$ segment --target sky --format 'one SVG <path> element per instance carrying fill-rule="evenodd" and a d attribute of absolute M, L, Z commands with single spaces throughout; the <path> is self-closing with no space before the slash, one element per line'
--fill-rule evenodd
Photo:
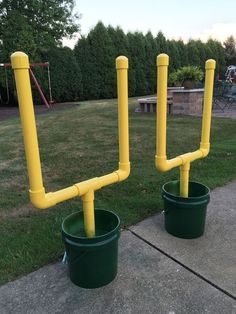
<path fill-rule="evenodd" d="M 209 37 L 220 40 L 222 43 L 228 36 L 233 35 L 236 39 L 236 0 L 197 0 L 193 1 L 189 0 L 144 0 L 120 0 L 116 1 L 108 0 L 76 0 L 75 10 L 81 15 L 80 23 L 81 27 L 81 34 L 86 35 L 96 25 L 98 21 L 102 21 L 105 26 L 112 25 L 113 27 L 120 26 L 126 33 L 129 31 L 133 32 L 138 31 L 145 33 L 150 30 L 154 36 L 161 30 L 164 34 L 167 39 L 182 39 L 186 42 L 189 38 L 206 41 Z M 72 48 L 78 39 L 78 34 L 74 40 L 64 40 L 63 44 Z"/>

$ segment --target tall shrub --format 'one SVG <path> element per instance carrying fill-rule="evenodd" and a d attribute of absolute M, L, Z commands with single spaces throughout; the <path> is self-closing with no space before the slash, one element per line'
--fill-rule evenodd
<path fill-rule="evenodd" d="M 73 51 L 67 47 L 61 48 L 53 47 L 46 53 L 42 57 L 50 62 L 51 76 L 52 91 L 53 97 L 56 101 L 60 102 L 67 101 L 72 101 L 80 99 L 82 92 L 82 77 L 80 68 L 78 64 L 75 59 Z"/>

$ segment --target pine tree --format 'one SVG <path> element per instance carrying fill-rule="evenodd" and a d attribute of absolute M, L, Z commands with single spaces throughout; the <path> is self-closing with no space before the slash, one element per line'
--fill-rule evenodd
<path fill-rule="evenodd" d="M 205 63 L 207 59 L 207 53 L 209 53 L 209 49 L 205 43 L 204 44 L 201 40 L 197 40 L 196 39 L 195 44 L 197 48 L 198 53 L 199 63 L 197 66 L 201 66 L 200 67 L 204 72 L 205 70 Z"/>
<path fill-rule="evenodd" d="M 109 36 L 113 44 L 113 48 L 114 56 L 113 54 L 114 65 L 115 67 L 115 59 L 119 56 L 123 56 L 121 55 L 128 57 L 128 40 L 126 35 L 120 27 L 113 28 L 113 27 L 109 25 L 107 29 Z M 117 88 L 115 85 L 114 90 L 114 97 L 117 97 Z M 130 75 L 130 68 L 128 71 L 128 78 Z M 129 67 L 130 65 L 130 59 L 129 61 Z"/>
<path fill-rule="evenodd" d="M 114 54 L 115 58 L 121 55 L 127 56 L 128 54 L 128 41 L 126 36 L 122 29 L 119 27 L 113 28 L 113 27 L 109 25 L 107 29 L 109 35 L 114 47 Z"/>
<path fill-rule="evenodd" d="M 170 73 L 176 71 L 181 65 L 180 58 L 180 54 L 178 49 L 178 45 L 177 45 L 175 40 L 167 40 L 166 45 L 167 43 L 167 52 L 170 58 L 169 63 L 169 71 Z"/>
<path fill-rule="evenodd" d="M 225 60 L 224 49 L 222 45 L 219 41 L 211 39 L 209 39 L 205 45 L 206 49 L 206 59 L 210 59 L 211 58 L 216 60 L 216 71 L 215 69 L 216 76 L 223 76 L 225 71 Z"/>
<path fill-rule="evenodd" d="M 148 32 L 145 37 L 145 61 L 146 59 L 145 66 L 145 75 L 147 82 L 146 90 L 147 94 L 151 94 L 156 93 L 156 72 L 157 74 L 156 66 L 157 46 L 156 40 L 154 38 L 151 32 Z"/>
<path fill-rule="evenodd" d="M 180 61 L 179 59 L 180 63 L 180 67 L 187 66 L 188 64 L 188 59 L 187 48 L 182 39 L 180 39 L 174 43 L 176 44 L 176 45 L 178 49 L 179 53 Z"/>
<path fill-rule="evenodd" d="M 98 23 L 93 30 L 91 30 L 88 36 L 89 44 L 90 46 L 91 58 L 93 61 L 93 63 L 95 78 L 100 80 L 98 82 L 99 85 L 98 98 L 111 98 L 115 96 L 116 92 L 115 93 L 116 87 L 116 75 L 114 55 L 115 55 L 114 51 L 114 47 L 111 39 L 106 28 L 102 22 L 98 22 Z"/>
<path fill-rule="evenodd" d="M 217 53 L 216 66 L 216 75 L 218 75 L 218 77 L 223 77 L 223 76 L 225 73 L 226 61 L 226 57 L 224 51 L 224 49 L 220 41 L 215 40 L 215 44 Z"/>
<path fill-rule="evenodd" d="M 192 65 L 199 66 L 201 64 L 201 60 L 200 60 L 198 47 L 195 40 L 189 40 L 189 42 L 187 44 L 188 61 L 188 65 Z"/>
<path fill-rule="evenodd" d="M 128 77 L 128 92 L 130 97 L 136 96 L 136 70 L 134 60 L 132 56 L 131 49 L 133 40 L 132 39 L 132 33 L 127 33 L 128 49 L 129 68 Z"/>
<path fill-rule="evenodd" d="M 133 95 L 143 95 L 147 94 L 147 79 L 145 75 L 145 64 L 146 60 L 145 55 L 145 39 L 142 33 L 136 32 L 134 33 L 128 33 L 127 35 L 129 43 L 129 57 L 131 61 L 131 69 L 135 69 L 135 94 Z"/>
<path fill-rule="evenodd" d="M 82 95 L 82 99 L 98 99 L 100 94 L 100 88 L 99 84 L 100 78 L 98 71 L 94 70 L 96 66 L 94 58 L 91 53 L 91 46 L 88 38 L 84 37 L 82 37 L 77 43 L 75 46 L 74 51 L 75 56 L 76 60 L 80 67 L 82 75 L 83 89 Z"/>
<path fill-rule="evenodd" d="M 43 55 L 44 59 L 48 60 L 50 64 L 51 74 L 51 78 L 52 92 L 54 100 L 59 101 L 73 101 L 81 99 L 82 91 L 82 76 L 80 68 L 77 62 L 73 52 L 70 48 L 66 47 L 53 47 Z"/>
<path fill-rule="evenodd" d="M 233 36 L 229 36 L 224 43 L 225 57 L 227 66 L 228 65 L 236 65 L 236 41 L 234 37 Z"/>
<path fill-rule="evenodd" d="M 167 53 L 167 46 L 166 39 L 164 35 L 161 31 L 159 31 L 156 38 L 158 53 L 158 54 L 163 53 Z"/>

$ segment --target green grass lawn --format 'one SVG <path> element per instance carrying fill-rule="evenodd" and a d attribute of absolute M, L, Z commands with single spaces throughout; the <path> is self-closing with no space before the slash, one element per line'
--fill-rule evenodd
<path fill-rule="evenodd" d="M 72 212 L 81 209 L 81 202 L 79 198 L 68 201 L 46 210 L 37 210 L 30 205 L 28 195 L 28 183 L 26 166 L 19 119 L 13 118 L 1 122 L 0 127 L 0 244 L 1 251 L 0 258 L 0 284 L 34 270 L 47 263 L 57 260 L 63 253 L 63 245 L 61 239 L 61 223 L 63 218 Z M 37 117 L 37 121 L 41 154 L 44 182 L 47 191 L 54 191 L 92 177 L 110 173 L 118 168 L 117 109 L 116 100 L 82 102 L 79 106 L 69 110 L 48 113 Z M 123 227 L 133 224 L 162 209 L 161 190 L 162 184 L 179 176 L 178 169 L 173 170 L 164 174 L 157 172 L 154 165 L 155 145 L 155 115 L 133 113 L 138 102 L 134 98 L 130 100 L 129 112 L 130 116 L 130 143 L 131 175 L 127 180 L 119 184 L 115 184 L 96 192 L 95 197 L 95 207 L 113 210 L 120 216 Z M 236 120 L 215 118 L 212 124 L 212 142 L 210 155 L 204 160 L 195 161 L 192 165 L 190 175 L 191 180 L 199 181 L 207 185 L 212 189 L 236 178 Z M 197 117 L 189 117 L 173 116 L 168 118 L 168 157 L 173 157 L 178 154 L 198 149 L 200 138 L 201 119 Z"/>

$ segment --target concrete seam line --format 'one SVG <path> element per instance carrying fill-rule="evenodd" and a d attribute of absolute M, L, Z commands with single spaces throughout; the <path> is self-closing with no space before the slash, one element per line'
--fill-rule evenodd
<path fill-rule="evenodd" d="M 236 301 L 236 297 L 230 293 L 212 282 L 206 278 L 202 275 L 190 268 L 167 253 L 153 244 L 136 233 L 130 229 L 128 228 L 124 229 L 128 231 L 138 238 L 153 248 L 161 253 L 175 262 L 196 276 L 209 284 L 218 290 L 225 294 L 231 298 Z"/>

